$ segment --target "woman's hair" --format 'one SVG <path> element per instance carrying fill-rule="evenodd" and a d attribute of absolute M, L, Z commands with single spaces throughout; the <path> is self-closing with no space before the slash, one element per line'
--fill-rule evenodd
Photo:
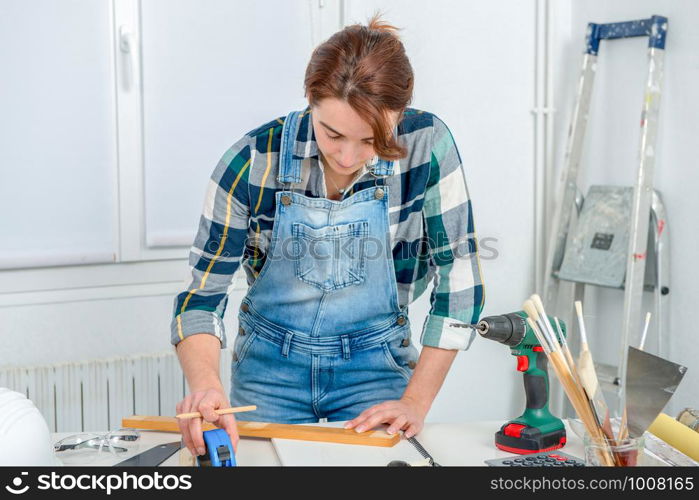
<path fill-rule="evenodd" d="M 413 71 L 402 44 L 396 33 L 397 28 L 382 21 L 378 12 L 369 22 L 368 26 L 357 24 L 348 26 L 333 35 L 314 50 L 306 70 L 304 85 L 305 93 L 311 105 L 316 105 L 320 100 L 329 97 L 345 100 L 373 130 L 375 153 L 388 161 L 406 157 L 407 150 L 396 141 L 387 111 L 398 111 L 400 116 L 411 101 L 413 89 Z"/>

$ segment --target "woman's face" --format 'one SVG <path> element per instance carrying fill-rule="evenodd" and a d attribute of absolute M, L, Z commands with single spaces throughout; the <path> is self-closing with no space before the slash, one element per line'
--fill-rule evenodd
<path fill-rule="evenodd" d="M 373 132 L 371 126 L 360 117 L 347 102 L 336 98 L 324 98 L 312 107 L 312 122 L 318 147 L 324 159 L 324 165 L 337 174 L 345 176 L 356 173 L 366 163 L 375 156 L 373 145 Z M 392 122 L 394 126 L 398 117 L 398 112 L 391 112 Z"/>

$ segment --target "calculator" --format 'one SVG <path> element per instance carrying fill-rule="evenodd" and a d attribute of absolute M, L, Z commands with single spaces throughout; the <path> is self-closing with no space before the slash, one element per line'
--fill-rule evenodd
<path fill-rule="evenodd" d="M 525 455 L 517 455 L 498 459 L 486 460 L 485 463 L 490 466 L 521 467 L 519 466 L 530 467 L 576 467 L 585 466 L 584 460 L 559 451 L 550 451 L 552 452 L 536 453 Z"/>

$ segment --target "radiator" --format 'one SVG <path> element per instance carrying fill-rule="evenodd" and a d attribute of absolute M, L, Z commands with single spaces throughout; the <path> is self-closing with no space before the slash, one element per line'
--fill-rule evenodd
<path fill-rule="evenodd" d="M 189 389 L 175 353 L 170 352 L 161 354 L 131 356 L 43 366 L 13 367 L 0 367 L 0 387 L 5 387 L 25 394 L 39 408 L 52 432 L 105 431 L 121 428 L 121 418 L 131 415 L 175 415 L 177 403 L 182 400 Z M 220 371 L 225 393 L 229 395 L 230 383 L 231 350 L 221 349 Z"/>

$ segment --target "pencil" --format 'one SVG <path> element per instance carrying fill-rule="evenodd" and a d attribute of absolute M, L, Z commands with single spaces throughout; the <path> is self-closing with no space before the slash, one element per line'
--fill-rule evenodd
<path fill-rule="evenodd" d="M 254 405 L 249 406 L 233 407 L 229 408 L 221 409 L 214 410 L 215 413 L 219 415 L 237 413 L 242 412 L 253 411 L 258 408 Z M 176 418 L 181 419 L 186 419 L 193 418 L 202 417 L 201 412 L 192 412 L 190 413 L 184 413 L 176 415 Z"/>

